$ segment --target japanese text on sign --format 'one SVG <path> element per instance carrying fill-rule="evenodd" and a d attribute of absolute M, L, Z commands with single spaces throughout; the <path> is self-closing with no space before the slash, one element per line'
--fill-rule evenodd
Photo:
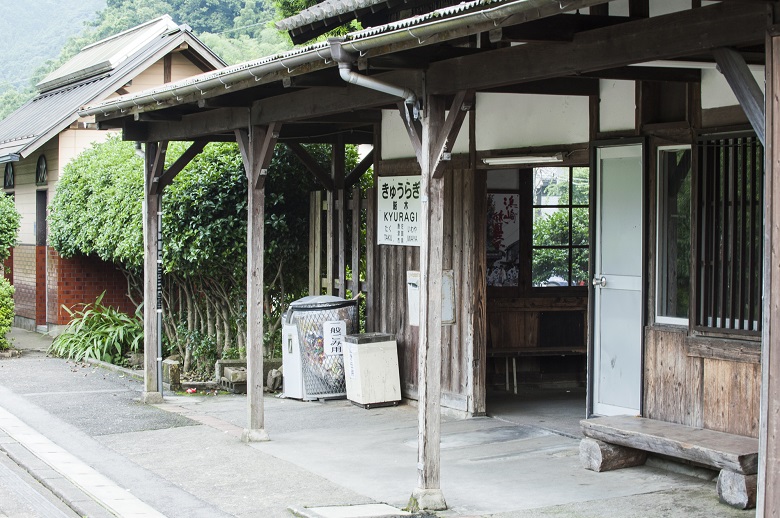
<path fill-rule="evenodd" d="M 346 322 L 341 320 L 339 321 L 327 321 L 323 323 L 323 347 L 324 355 L 328 356 L 339 355 L 343 355 L 343 339 L 346 333 Z"/>
<path fill-rule="evenodd" d="M 398 176 L 394 177 L 378 177 L 378 193 L 377 208 L 378 216 L 377 243 L 403 246 L 419 246 L 420 182 L 420 176 Z"/>

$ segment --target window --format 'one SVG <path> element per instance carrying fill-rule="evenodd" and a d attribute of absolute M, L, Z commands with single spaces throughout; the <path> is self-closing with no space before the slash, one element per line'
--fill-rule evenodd
<path fill-rule="evenodd" d="M 763 148 L 755 136 L 707 137 L 698 142 L 699 179 L 697 189 L 696 284 L 693 311 L 695 328 L 701 331 L 711 331 L 758 335 L 761 330 L 762 236 Z"/>
<path fill-rule="evenodd" d="M 47 163 L 44 155 L 40 155 L 37 161 L 36 170 L 36 175 L 35 177 L 36 185 L 44 185 L 47 183 L 48 179 Z"/>
<path fill-rule="evenodd" d="M 658 269 L 656 321 L 660 323 L 687 325 L 690 304 L 691 282 L 690 272 L 691 262 L 691 180 L 692 173 L 691 149 L 687 147 L 665 147 L 658 150 L 659 179 L 658 186 L 658 228 L 657 257 Z"/>
<path fill-rule="evenodd" d="M 589 167 L 541 167 L 533 169 L 532 176 L 533 180 L 531 205 L 533 214 L 532 247 L 532 287 L 585 286 L 588 280 L 589 210 Z"/>
<path fill-rule="evenodd" d="M 4 189 L 14 189 L 15 181 L 15 177 L 13 163 L 5 163 L 4 180 Z"/>

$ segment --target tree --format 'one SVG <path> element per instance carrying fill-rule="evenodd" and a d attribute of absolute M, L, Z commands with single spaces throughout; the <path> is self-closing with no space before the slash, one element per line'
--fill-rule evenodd
<path fill-rule="evenodd" d="M 20 224 L 20 215 L 16 208 L 12 197 L 0 192 L 0 264 L 10 256 L 10 251 L 17 243 Z"/>
<path fill-rule="evenodd" d="M 6 336 L 12 325 L 15 311 L 13 297 L 14 289 L 2 274 L 1 263 L 9 257 L 11 248 L 17 244 L 20 221 L 20 216 L 11 197 L 0 192 L 0 350 L 8 349 L 10 344 Z"/>

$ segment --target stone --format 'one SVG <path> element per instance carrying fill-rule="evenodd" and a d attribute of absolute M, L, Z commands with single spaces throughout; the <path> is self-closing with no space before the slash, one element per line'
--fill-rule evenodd
<path fill-rule="evenodd" d="M 223 372 L 223 376 L 229 383 L 247 382 L 247 371 L 246 367 L 224 367 Z"/>
<path fill-rule="evenodd" d="M 756 504 L 757 474 L 746 475 L 723 469 L 720 472 L 717 482 L 717 491 L 720 502 L 742 510 L 754 508 Z"/>
<path fill-rule="evenodd" d="M 182 389 L 180 375 L 180 362 L 169 359 L 167 359 L 162 361 L 163 369 L 163 381 L 169 383 L 171 390 L 177 391 Z"/>
<path fill-rule="evenodd" d="M 645 464 L 647 457 L 647 453 L 643 451 L 631 448 L 606 443 L 592 438 L 586 437 L 581 440 L 580 445 L 580 459 L 582 466 L 586 469 L 597 472 L 607 471 Z"/>

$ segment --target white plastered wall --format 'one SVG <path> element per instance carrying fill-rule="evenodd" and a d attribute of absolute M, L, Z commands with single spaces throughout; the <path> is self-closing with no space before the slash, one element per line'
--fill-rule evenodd
<path fill-rule="evenodd" d="M 28 157 L 14 164 L 15 172 L 15 183 L 14 194 L 16 207 L 21 217 L 19 239 L 20 244 L 35 245 L 36 201 L 36 192 L 44 189 L 35 185 L 35 174 L 38 157 L 42 154 L 46 157 L 49 184 L 48 191 L 48 201 L 51 201 L 53 194 L 52 185 L 56 182 L 59 172 L 58 145 L 58 138 L 55 137 Z"/>
<path fill-rule="evenodd" d="M 739 105 L 738 101 L 723 75 L 717 70 L 713 68 L 707 68 L 702 70 L 701 84 L 701 95 L 702 109 L 706 109 Z M 763 66 L 759 67 L 751 66 L 751 71 L 763 93 L 765 89 L 765 74 Z"/>
<path fill-rule="evenodd" d="M 599 107 L 600 132 L 608 132 L 630 130 L 635 128 L 636 85 L 634 81 L 614 80 L 606 80 L 602 79 L 599 83 L 600 100 Z"/>
<path fill-rule="evenodd" d="M 382 158 L 384 160 L 404 158 L 414 158 L 415 154 L 399 112 L 396 110 L 382 110 L 381 150 Z M 469 118 L 467 116 L 461 128 L 451 152 L 454 154 L 468 153 Z"/>
<path fill-rule="evenodd" d="M 476 97 L 476 150 L 481 151 L 538 146 L 571 144 L 589 141 L 589 98 L 584 96 L 568 96 L 478 93 Z"/>

